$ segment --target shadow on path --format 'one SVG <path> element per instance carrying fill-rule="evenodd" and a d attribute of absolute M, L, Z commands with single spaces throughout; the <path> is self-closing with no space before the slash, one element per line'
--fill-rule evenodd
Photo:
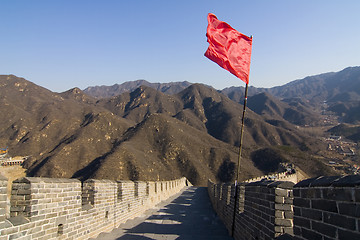
<path fill-rule="evenodd" d="M 129 221 L 124 224 L 120 225 L 120 228 L 116 229 L 110 233 L 101 235 L 96 239 L 103 239 L 130 240 L 137 239 L 141 240 L 158 239 L 164 239 L 168 240 L 173 239 L 181 239 L 185 240 L 194 239 L 205 239 L 209 240 L 232 239 L 229 235 L 225 227 L 221 221 L 216 215 L 212 208 L 210 200 L 207 192 L 207 188 L 203 187 L 188 187 L 182 194 L 166 205 L 162 206 L 158 211 L 153 212 L 139 223 Z"/>

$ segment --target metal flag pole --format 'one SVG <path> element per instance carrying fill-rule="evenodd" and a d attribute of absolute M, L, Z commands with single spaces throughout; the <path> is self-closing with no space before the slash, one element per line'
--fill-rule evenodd
<path fill-rule="evenodd" d="M 246 109 L 247 101 L 248 89 L 248 85 L 246 82 L 245 93 L 243 108 L 242 119 L 240 136 L 239 153 L 238 160 L 237 173 L 235 182 L 234 187 L 235 187 L 234 192 L 235 190 L 234 199 L 234 210 L 233 214 L 232 233 L 233 238 L 234 236 L 235 224 L 237 208 L 238 196 L 238 190 L 237 183 L 239 180 L 240 168 L 241 156 L 243 139 L 244 127 L 244 122 Z"/>

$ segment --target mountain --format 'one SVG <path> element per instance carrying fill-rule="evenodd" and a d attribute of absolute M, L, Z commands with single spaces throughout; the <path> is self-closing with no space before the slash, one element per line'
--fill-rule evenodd
<path fill-rule="evenodd" d="M 329 106 L 328 110 L 333 112 L 339 116 L 341 121 L 345 123 L 360 124 L 360 101 L 347 101 L 343 102 L 339 101 L 340 102 L 333 103 Z"/>
<path fill-rule="evenodd" d="M 233 181 L 237 162 L 242 110 L 243 106 L 231 100 L 214 89 L 201 84 L 194 84 L 175 94 L 169 95 L 146 86 L 140 86 L 132 91 L 108 98 L 96 99 L 77 88 L 61 93 L 53 93 L 26 80 L 12 75 L 1 75 L 0 80 L 0 112 L 0 146 L 9 146 L 9 153 L 31 157 L 24 163 L 28 176 L 59 177 L 84 179 L 92 178 L 121 180 L 163 180 L 186 176 L 196 185 L 205 185 L 208 178 L 224 182 Z M 282 153 L 283 161 L 290 162 L 294 161 L 311 176 L 319 173 L 325 175 L 331 172 L 330 168 L 318 161 L 306 161 L 314 154 L 322 149 L 326 149 L 325 143 L 306 135 L 289 122 L 281 118 L 281 109 L 274 111 L 279 119 L 274 118 L 268 119 L 248 109 L 245 123 L 244 140 L 241 171 L 241 180 L 266 174 L 265 168 L 257 168 L 258 160 L 252 152 L 270 148 Z M 281 146 L 292 146 L 291 151 L 287 148 L 282 150 Z M 291 107 L 290 104 L 281 106 Z"/>
<path fill-rule="evenodd" d="M 360 115 L 355 113 L 358 109 L 360 105 L 360 67 L 350 67 L 338 72 L 325 73 L 290 82 L 284 85 L 271 88 L 257 88 L 250 86 L 247 93 L 250 97 L 261 93 L 265 93 L 269 94 L 283 103 L 287 103 L 290 107 L 286 106 L 282 117 L 287 121 L 297 125 L 311 125 L 322 124 L 327 121 L 322 118 L 319 114 L 321 109 L 332 111 L 339 117 L 340 121 L 356 124 L 360 122 Z M 112 86 L 101 86 L 89 87 L 84 90 L 86 94 L 100 99 L 103 98 L 115 97 L 126 92 L 130 93 L 140 86 L 147 86 L 165 94 L 174 95 L 189 87 L 192 83 L 186 82 L 160 83 L 150 83 L 144 80 L 139 80 L 131 82 L 126 82 L 122 84 L 116 84 Z M 230 87 L 217 92 L 219 92 L 225 95 L 235 102 L 242 104 L 244 95 L 244 87 Z M 333 111 L 333 110 L 344 104 L 349 111 L 339 110 Z M 324 108 L 324 102 L 326 102 L 328 108 Z M 184 117 L 184 113 L 180 113 L 180 117 Z M 256 113 L 259 110 L 255 109 Z"/>
<path fill-rule="evenodd" d="M 171 115 L 174 115 L 183 108 L 183 104 L 180 100 L 173 96 L 165 94 L 150 87 L 145 86 L 141 86 L 130 92 L 126 92 L 120 95 L 108 98 L 99 99 L 96 104 L 109 110 L 115 114 L 122 117 L 138 123 L 144 119 L 147 116 L 153 113 L 167 113 Z"/>
<path fill-rule="evenodd" d="M 228 177 L 219 174 L 221 165 L 235 162 L 237 155 L 236 148 L 230 146 L 188 126 L 183 123 L 163 114 L 152 114 L 135 126 L 129 129 L 122 135 L 112 141 L 110 148 L 103 147 L 104 151 L 100 154 L 90 156 L 85 154 L 88 150 L 86 145 L 93 147 L 100 143 L 92 144 L 88 140 L 89 136 L 78 138 L 77 142 L 66 141 L 67 149 L 71 148 L 78 150 L 71 152 L 59 152 L 50 157 L 44 158 L 43 162 L 30 166 L 30 174 L 45 176 L 59 176 L 59 172 L 68 174 L 61 177 L 76 177 L 84 180 L 88 178 L 109 179 L 149 180 L 164 179 L 171 179 L 185 176 L 194 184 L 204 185 L 209 177 L 213 179 Z M 262 173 L 246 160 L 246 167 L 243 172 L 247 177 Z M 89 129 L 84 129 L 83 133 L 91 131 Z M 75 157 L 77 165 L 73 165 Z"/>
<path fill-rule="evenodd" d="M 333 101 L 340 97 L 341 100 L 341 95 L 346 94 L 351 94 L 356 101 L 360 100 L 360 67 L 348 67 L 341 71 L 334 73 L 327 73 L 314 76 L 307 77 L 301 80 L 294 81 L 279 87 L 276 87 L 269 89 L 269 93 L 280 98 L 284 98 L 301 97 L 311 101 Z"/>
<path fill-rule="evenodd" d="M 328 132 L 334 135 L 341 136 L 345 137 L 346 138 L 355 142 L 360 142 L 360 126 L 355 126 L 347 124 L 340 124 L 328 130 Z"/>
<path fill-rule="evenodd" d="M 235 146 L 239 146 L 240 126 L 243 107 L 228 98 L 214 89 L 201 84 L 194 84 L 175 95 L 170 96 L 146 86 L 142 86 L 130 93 L 124 93 L 118 96 L 107 99 L 101 99 L 97 101 L 97 105 L 107 109 L 113 113 L 121 117 L 138 123 L 147 116 L 156 113 L 163 113 L 176 118 L 199 130 L 203 131 L 220 140 Z M 266 122 L 257 114 L 249 110 L 247 114 L 246 126 L 250 126 L 246 130 L 247 142 L 246 146 L 257 145 L 262 146 L 276 144 L 280 145 L 287 144 L 300 144 L 303 140 L 299 135 L 293 133 L 294 129 L 288 130 L 273 125 Z M 257 129 L 264 129 L 261 132 Z M 260 128 L 254 128 L 255 125 Z"/>
<path fill-rule="evenodd" d="M 132 92 L 137 88 L 141 86 L 147 86 L 152 88 L 158 91 L 168 94 L 175 94 L 181 91 L 192 84 L 186 81 L 181 82 L 161 83 L 151 83 L 145 80 L 138 80 L 136 81 L 130 81 L 120 84 L 115 84 L 111 86 L 94 86 L 84 89 L 84 93 L 85 93 L 96 98 L 107 98 L 119 95 L 126 92 Z"/>
<path fill-rule="evenodd" d="M 343 100 L 360 101 L 360 67 L 348 67 L 341 71 L 321 74 L 313 76 L 309 76 L 303 79 L 293 81 L 281 86 L 269 88 L 261 88 L 249 87 L 248 94 L 251 96 L 262 92 L 266 92 L 281 99 L 292 98 L 300 98 L 315 102 Z M 231 87 L 220 91 L 235 101 L 239 102 L 243 97 L 244 87 Z"/>
<path fill-rule="evenodd" d="M 235 146 L 239 146 L 240 130 L 243 106 L 232 101 L 224 95 L 219 93 L 215 90 L 199 84 L 195 84 L 176 95 L 184 101 L 184 110 L 191 110 L 194 115 L 201 121 L 202 121 L 208 133 L 214 137 Z M 245 126 L 245 137 L 247 140 L 245 146 L 257 146 L 292 144 L 300 144 L 303 140 L 299 135 L 290 131 L 265 122 L 263 118 L 250 110 L 247 111 Z"/>
<path fill-rule="evenodd" d="M 82 94 L 75 90 L 62 94 L 53 93 L 30 82 L 24 79 L 13 76 L 0 76 L 1 94 L 0 138 L 0 142 L 1 146 L 9 146 L 9 152 L 16 155 L 31 156 L 26 165 L 29 169 L 29 175 L 35 175 L 36 170 L 56 156 L 62 158 L 62 164 L 53 168 L 52 173 L 48 172 L 42 176 L 50 176 L 65 177 L 69 176 L 63 167 L 70 168 L 75 168 L 82 164 L 77 160 L 90 158 L 94 155 L 102 155 L 110 149 L 113 141 L 118 135 L 122 135 L 131 125 L 126 119 L 118 118 L 106 109 L 102 109 L 88 103 L 92 99 L 85 95 L 84 98 L 79 98 Z"/>
<path fill-rule="evenodd" d="M 340 119 L 342 121 L 349 123 L 360 123 L 360 118 L 358 107 L 360 103 L 360 67 L 349 67 L 337 72 L 333 72 L 321 74 L 294 81 L 284 85 L 271 88 L 261 88 L 249 87 L 248 95 L 251 96 L 265 92 L 275 97 L 284 102 L 296 107 L 297 113 L 290 111 L 291 115 L 296 116 L 300 112 L 307 115 L 309 122 L 313 111 L 314 112 L 320 112 L 321 109 L 331 111 L 333 111 Z M 232 87 L 219 91 L 226 95 L 231 99 L 239 103 L 243 101 L 244 87 Z M 340 110 L 340 106 L 345 105 L 348 111 Z M 324 108 L 324 103 L 326 103 L 326 107 Z M 299 116 L 301 120 L 303 117 Z M 294 118 L 296 121 L 297 117 Z"/>
<path fill-rule="evenodd" d="M 249 97 L 248 102 L 248 107 L 255 112 L 263 116 L 267 120 L 285 120 L 291 123 L 298 125 L 317 125 L 321 118 L 320 114 L 315 111 L 310 107 L 300 101 L 302 100 L 288 99 L 286 103 L 286 101 L 282 101 L 266 92 L 263 92 Z"/>

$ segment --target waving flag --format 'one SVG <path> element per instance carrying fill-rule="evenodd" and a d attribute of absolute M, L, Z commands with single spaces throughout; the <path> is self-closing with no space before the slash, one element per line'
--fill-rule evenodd
<path fill-rule="evenodd" d="M 252 38 L 249 37 L 239 32 L 234 29 L 228 24 L 224 22 L 218 20 L 215 14 L 209 13 L 207 18 L 208 20 L 207 34 L 206 35 L 209 46 L 205 54 L 206 57 L 215 62 L 221 67 L 227 70 L 239 78 L 247 84 L 249 83 L 249 78 L 250 66 L 252 43 Z"/>

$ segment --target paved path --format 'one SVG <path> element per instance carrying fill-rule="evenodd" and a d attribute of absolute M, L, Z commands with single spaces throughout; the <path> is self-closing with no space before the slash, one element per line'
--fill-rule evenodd
<path fill-rule="evenodd" d="M 181 192 L 167 200 L 159 204 L 156 208 L 149 210 L 142 216 L 128 221 L 109 233 L 102 233 L 95 240 L 149 240 L 153 239 L 160 240 L 171 240 L 175 239 L 188 240 L 227 240 L 234 239 L 229 236 L 228 232 L 222 222 L 216 215 L 212 208 L 207 192 L 207 188 L 203 187 L 188 187 Z"/>

